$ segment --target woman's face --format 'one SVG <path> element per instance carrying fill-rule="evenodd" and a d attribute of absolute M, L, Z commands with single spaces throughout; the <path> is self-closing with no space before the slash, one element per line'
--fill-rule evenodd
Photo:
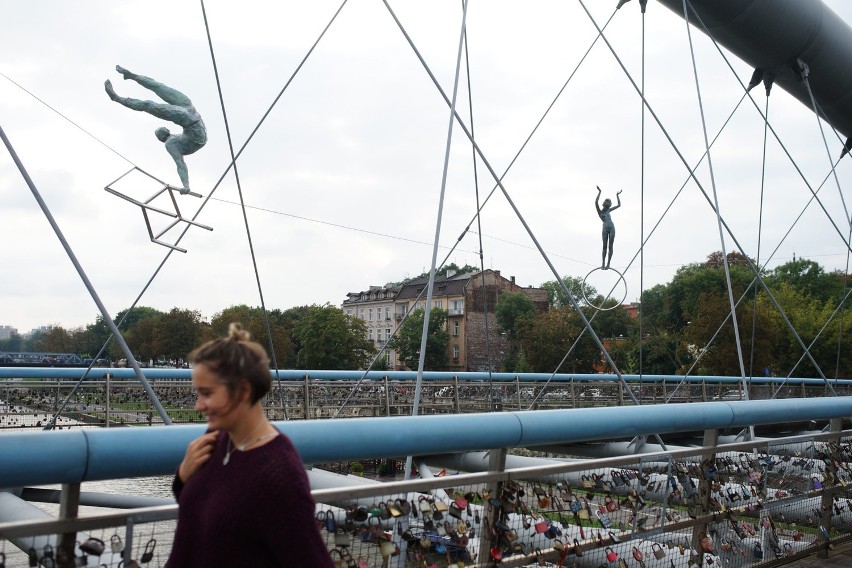
<path fill-rule="evenodd" d="M 219 430 L 230 431 L 237 423 L 242 414 L 238 396 L 232 396 L 227 387 L 207 365 L 199 364 L 192 369 L 192 383 L 196 393 L 196 400 L 195 409 L 206 416 L 208 427 L 212 430 Z"/>

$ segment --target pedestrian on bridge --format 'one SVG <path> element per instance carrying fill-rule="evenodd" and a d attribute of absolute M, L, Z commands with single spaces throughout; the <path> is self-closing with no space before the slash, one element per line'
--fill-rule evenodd
<path fill-rule="evenodd" d="M 232 323 L 227 337 L 208 341 L 188 355 L 192 366 L 192 381 L 197 397 L 195 408 L 207 417 L 208 432 L 190 443 L 173 482 L 173 490 L 179 506 L 177 530 L 167 568 L 198 566 L 278 566 L 316 568 L 333 567 L 331 558 L 315 521 L 315 507 L 304 466 L 293 444 L 266 419 L 260 400 L 270 390 L 272 381 L 267 354 L 262 346 L 250 340 L 249 334 L 238 324 Z"/>

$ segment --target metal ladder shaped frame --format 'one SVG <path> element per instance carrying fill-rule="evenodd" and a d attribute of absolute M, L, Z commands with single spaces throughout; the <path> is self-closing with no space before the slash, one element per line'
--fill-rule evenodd
<path fill-rule="evenodd" d="M 135 166 L 104 187 L 106 191 L 141 208 L 148 232 L 151 241 L 162 246 L 181 252 L 186 253 L 186 249 L 160 241 L 162 236 L 182 221 L 190 225 L 212 231 L 212 227 L 193 221 L 182 216 L 174 193 L 181 190 L 164 182 Z M 114 184 L 134 171 L 138 171 L 164 186 L 143 202 L 121 193 L 110 186 Z M 151 225 L 148 210 L 170 217 L 176 219 L 155 236 Z M 167 190 L 174 208 L 174 212 L 162 209 L 149 204 Z M 200 198 L 201 194 L 190 191 L 181 195 L 189 195 Z"/>

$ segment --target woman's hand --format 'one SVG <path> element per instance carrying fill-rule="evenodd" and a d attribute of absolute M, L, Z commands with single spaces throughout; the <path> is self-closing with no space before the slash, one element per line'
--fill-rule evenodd
<path fill-rule="evenodd" d="M 599 186 L 596 186 L 598 193 L 602 193 L 600 192 L 602 191 Z"/>
<path fill-rule="evenodd" d="M 622 193 L 623 190 L 619 190 L 617 193 L 617 196 L 621 194 L 619 193 Z"/>
<path fill-rule="evenodd" d="M 214 449 L 217 435 L 217 431 L 213 431 L 205 434 L 191 442 L 188 446 L 184 457 L 178 469 L 178 476 L 184 484 L 199 470 L 202 465 L 208 461 Z"/>

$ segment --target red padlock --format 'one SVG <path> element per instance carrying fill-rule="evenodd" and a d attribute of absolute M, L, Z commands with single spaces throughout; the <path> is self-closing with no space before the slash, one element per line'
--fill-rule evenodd
<path fill-rule="evenodd" d="M 606 553 L 606 557 L 609 562 L 613 562 L 618 558 L 618 554 L 610 547 L 606 547 L 605 551 Z"/>

